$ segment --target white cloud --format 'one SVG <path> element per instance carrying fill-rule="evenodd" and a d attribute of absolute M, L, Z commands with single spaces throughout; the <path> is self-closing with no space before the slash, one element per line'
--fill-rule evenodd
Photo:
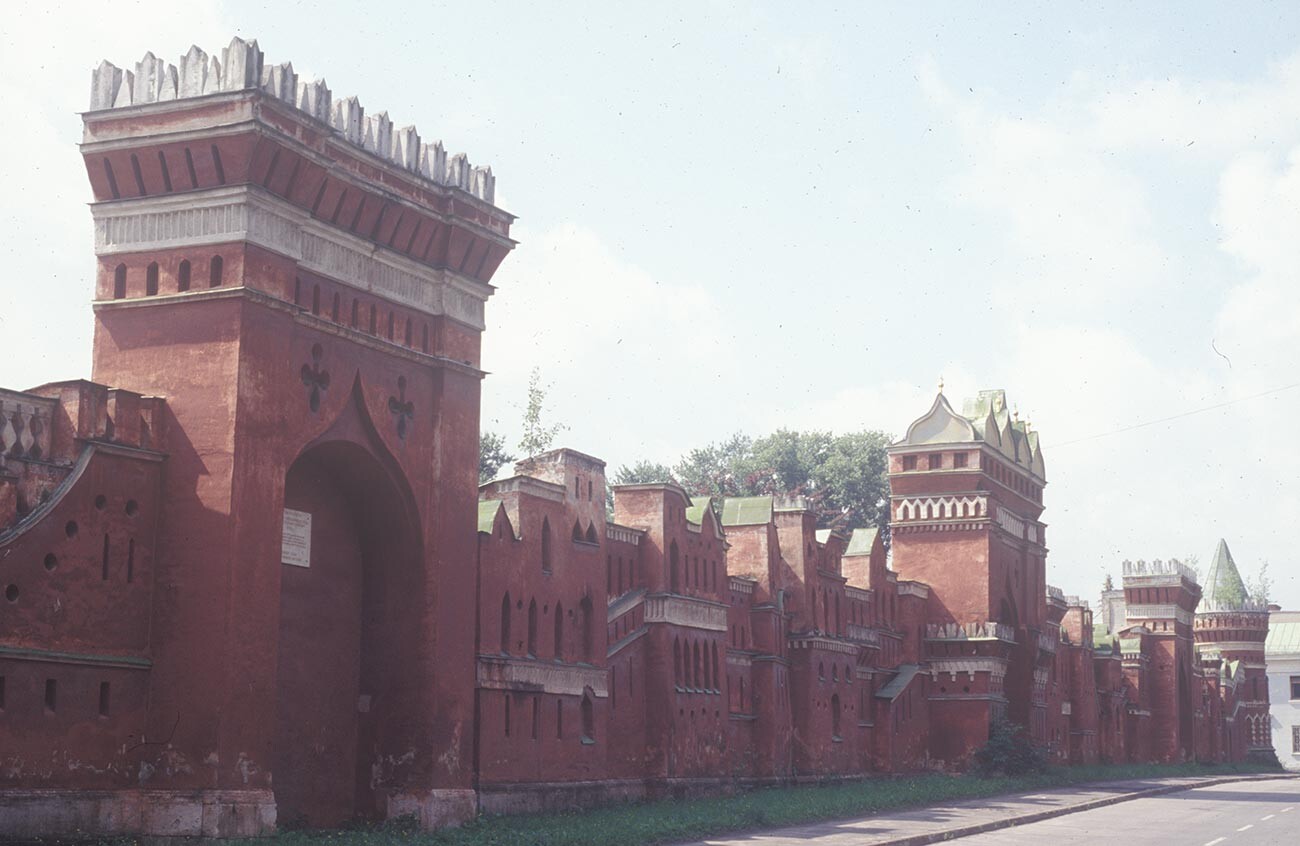
<path fill-rule="evenodd" d="M 521 227 L 515 233 L 521 244 L 494 280 L 501 292 L 488 303 L 489 329 L 484 338 L 484 367 L 491 373 L 485 388 L 484 426 L 505 431 L 513 441 L 522 412 L 528 374 L 537 365 L 550 386 L 548 413 L 570 427 L 558 440 L 617 463 L 646 458 L 673 460 L 699 429 L 712 423 L 721 409 L 681 398 L 706 396 L 737 376 L 733 340 L 725 311 L 703 287 L 657 279 L 626 259 L 589 228 L 569 222 L 536 234 Z M 642 441 L 635 455 L 624 452 L 636 438 L 651 432 L 661 433 L 661 440 Z"/>
<path fill-rule="evenodd" d="M 1296 380 L 1293 364 L 1300 341 L 1300 257 L 1293 234 L 1300 229 L 1300 148 L 1287 152 L 1300 138 L 1300 62 L 1285 61 L 1254 83 L 1170 80 L 1102 91 L 1079 79 L 1042 107 L 1012 114 L 992 96 L 953 91 L 934 62 L 923 62 L 918 76 L 924 95 L 953 126 L 967 155 L 955 168 L 954 188 L 967 205 L 1003 223 L 1004 261 L 990 283 L 1003 307 L 982 378 L 1001 380 L 1042 434 L 1048 470 L 1049 578 L 1072 592 L 1094 596 L 1103 567 L 1114 570 L 1122 558 L 1208 555 L 1217 537 L 1227 537 L 1243 567 L 1271 558 L 1285 601 L 1300 604 L 1300 576 L 1281 527 L 1295 524 L 1300 457 L 1291 429 L 1300 412 L 1300 389 L 1130 431 L 1117 430 L 1243 397 Z M 1232 360 L 1190 358 L 1169 343 L 1200 332 L 1213 333 L 1214 347 Z"/>
<path fill-rule="evenodd" d="M 211 52 L 225 45 L 234 33 L 216 0 L 198 0 L 179 5 L 132 3 L 19 3 L 7 5 L 0 26 L 0 100 L 6 111 L 6 129 L 0 136 L 0 162 L 4 163 L 5 192 L 0 192 L 0 225 L 4 226 L 3 257 L 6 273 L 0 311 L 0 328 L 5 338 L 5 355 L 0 358 L 0 385 L 22 389 L 49 380 L 89 376 L 94 268 L 89 186 L 76 144 L 82 138 L 78 112 L 88 107 L 91 71 L 102 57 L 128 68 L 150 49 L 173 61 L 194 41 Z"/>

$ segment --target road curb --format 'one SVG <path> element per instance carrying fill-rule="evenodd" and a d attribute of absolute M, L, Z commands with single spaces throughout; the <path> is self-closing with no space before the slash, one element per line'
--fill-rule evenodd
<path fill-rule="evenodd" d="M 921 846 L 1018 826 L 1135 800 L 1235 782 L 1292 779 L 1299 777 L 1289 774 L 1265 774 L 1261 775 L 1242 775 L 1219 777 L 1196 783 L 1169 785 L 1086 801 L 1073 805 L 1028 813 L 987 822 L 952 828 L 883 841 L 872 842 L 870 846 Z M 1082 788 L 1088 785 L 1075 785 Z"/>

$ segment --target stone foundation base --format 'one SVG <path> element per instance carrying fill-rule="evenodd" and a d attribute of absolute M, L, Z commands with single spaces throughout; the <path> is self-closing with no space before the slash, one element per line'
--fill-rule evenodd
<path fill-rule="evenodd" d="M 389 819 L 405 816 L 415 816 L 421 829 L 427 830 L 459 825 L 474 819 L 477 813 L 476 792 L 471 789 L 431 789 L 426 791 L 393 793 L 387 797 L 385 817 Z"/>
<path fill-rule="evenodd" d="M 596 781 L 540 783 L 506 783 L 480 786 L 478 798 L 479 808 L 484 814 L 517 814 L 576 809 L 623 802 L 643 801 L 649 797 L 647 782 L 640 780 L 606 780 Z"/>
<path fill-rule="evenodd" d="M 140 790 L 0 789 L 0 832 L 9 837 L 44 836 L 67 834 L 133 834 L 175 837 L 246 837 L 267 835 L 275 832 L 276 806 L 271 790 L 202 790 L 192 791 Z"/>

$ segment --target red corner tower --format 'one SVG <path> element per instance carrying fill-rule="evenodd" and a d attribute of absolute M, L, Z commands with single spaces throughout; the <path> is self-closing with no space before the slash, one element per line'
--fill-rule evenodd
<path fill-rule="evenodd" d="M 129 71 L 104 62 L 95 72 L 81 149 L 93 191 L 97 271 L 93 378 L 167 400 L 166 462 L 156 545 L 147 711 L 138 746 L 117 764 L 143 786 L 208 806 L 210 799 L 240 808 L 238 830 L 250 833 L 274 820 L 330 826 L 350 817 L 415 813 L 427 824 L 472 814 L 474 572 L 480 387 L 479 350 L 492 274 L 512 248 L 510 215 L 495 207 L 493 174 L 360 106 L 355 98 L 335 100 L 325 82 L 300 80 L 290 64 L 267 65 L 256 43 L 237 39 L 215 56 L 193 47 L 175 66 L 148 54 Z"/>

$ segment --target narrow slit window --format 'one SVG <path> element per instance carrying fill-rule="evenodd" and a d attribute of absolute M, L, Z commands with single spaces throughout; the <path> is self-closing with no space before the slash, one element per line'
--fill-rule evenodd
<path fill-rule="evenodd" d="M 107 717 L 110 713 L 110 699 L 111 693 L 109 681 L 102 681 L 99 687 L 99 701 L 98 712 L 101 717 Z"/>
<path fill-rule="evenodd" d="M 54 712 L 57 708 L 57 681 L 54 679 L 46 679 L 45 685 L 44 702 L 45 709 L 49 712 Z"/>

